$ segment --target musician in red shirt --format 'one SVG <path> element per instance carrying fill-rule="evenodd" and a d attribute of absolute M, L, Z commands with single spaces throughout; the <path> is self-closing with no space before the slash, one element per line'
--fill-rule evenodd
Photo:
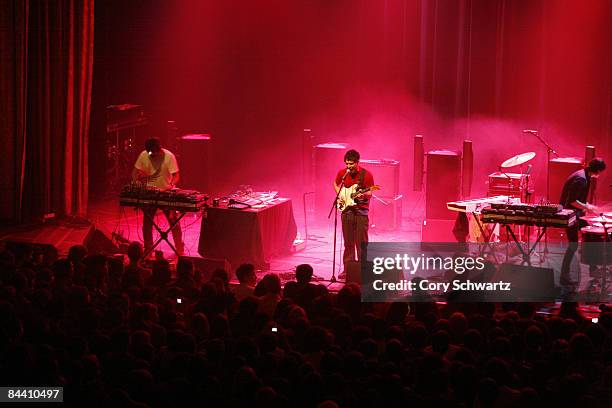
<path fill-rule="evenodd" d="M 339 276 L 340 279 L 345 278 L 346 274 L 346 264 L 351 261 L 361 261 L 366 259 L 365 253 L 362 253 L 362 244 L 368 244 L 368 225 L 369 221 L 368 216 L 370 200 L 372 192 L 368 190 L 360 193 L 358 189 L 358 194 L 354 196 L 355 205 L 345 206 L 342 210 L 341 220 L 344 243 L 344 249 L 343 258 L 344 270 Z M 346 167 L 340 170 L 337 174 L 334 181 L 334 187 L 337 194 L 342 188 L 349 188 L 357 183 L 359 189 L 364 189 L 374 187 L 374 181 L 372 173 L 359 165 L 360 156 L 359 152 L 351 149 L 345 153 L 344 162 Z M 339 199 L 340 205 L 345 205 L 344 200 Z"/>

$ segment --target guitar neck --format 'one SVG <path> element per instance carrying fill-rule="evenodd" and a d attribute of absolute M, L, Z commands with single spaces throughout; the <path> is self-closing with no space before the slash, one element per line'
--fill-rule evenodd
<path fill-rule="evenodd" d="M 371 186 L 373 187 L 368 187 L 361 189 L 358 188 L 355 192 L 351 194 L 351 198 L 354 198 L 356 195 L 361 194 L 374 190 L 378 189 L 378 186 Z"/>

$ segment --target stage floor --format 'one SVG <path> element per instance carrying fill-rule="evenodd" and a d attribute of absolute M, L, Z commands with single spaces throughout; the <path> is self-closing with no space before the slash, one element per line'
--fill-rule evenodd
<path fill-rule="evenodd" d="M 303 242 L 295 246 L 295 251 L 288 255 L 274 258 L 270 260 L 269 269 L 256 271 L 261 279 L 265 273 L 272 272 L 279 274 L 283 282 L 294 279 L 294 271 L 296 266 L 303 263 L 307 263 L 313 266 L 316 279 L 326 284 L 331 284 L 330 289 L 339 289 L 343 282 L 331 283 L 332 274 L 338 275 L 342 269 L 342 252 L 341 227 L 338 223 L 335 270 L 333 259 L 334 254 L 333 247 L 334 234 L 333 221 L 326 218 L 316 219 L 313 214 L 308 214 L 308 237 L 306 237 L 306 227 L 302 213 L 294 204 L 294 214 L 298 229 L 298 238 Z M 132 208 L 121 208 L 115 200 L 101 200 L 90 204 L 89 219 L 101 230 L 110 237 L 112 232 L 116 232 L 129 241 L 142 241 L 141 225 L 142 221 L 142 212 L 136 211 Z M 420 216 L 411 219 L 408 211 L 402 221 L 402 227 L 394 230 L 382 229 L 375 226 L 370 228 L 369 235 L 371 241 L 386 242 L 399 242 L 420 240 Z M 185 255 L 199 257 L 198 250 L 202 213 L 188 213 L 181 222 L 185 246 Z M 162 242 L 158 248 L 162 250 L 166 259 L 174 259 L 175 255 L 166 242 Z M 157 218 L 159 223 L 162 228 L 167 225 L 165 218 L 162 213 L 158 211 Z M 231 265 L 234 270 L 239 265 Z"/>
<path fill-rule="evenodd" d="M 94 200 L 90 204 L 88 218 L 91 224 L 84 223 L 80 220 L 70 219 L 58 220 L 43 224 L 4 228 L 0 234 L 0 242 L 10 240 L 43 243 L 55 245 L 61 255 L 65 255 L 72 244 L 82 244 L 92 225 L 110 239 L 115 232 L 129 241 L 142 241 L 141 225 L 142 221 L 142 212 L 126 207 L 120 207 L 114 198 Z M 283 282 L 294 279 L 294 270 L 297 265 L 307 263 L 313 266 L 316 280 L 329 286 L 331 290 L 339 290 L 344 282 L 332 282 L 332 276 L 337 276 L 342 270 L 342 241 L 340 224 L 338 228 L 335 262 L 333 244 L 334 238 L 333 217 L 330 221 L 326 217 L 316 218 L 313 213 L 307 215 L 309 225 L 306 226 L 302 210 L 294 205 L 294 211 L 300 239 L 305 242 L 295 246 L 295 251 L 288 255 L 270 259 L 269 269 L 256 271 L 260 279 L 267 272 L 278 273 Z M 370 242 L 420 242 L 423 217 L 423 201 L 418 198 L 404 202 L 401 227 L 392 230 L 371 226 L 369 232 Z M 531 258 L 533 266 L 553 268 L 555 285 L 559 285 L 559 271 L 565 248 L 565 242 L 557 242 L 547 253 L 544 245 L 539 245 Z M 185 244 L 185 255 L 199 257 L 198 250 L 202 213 L 189 213 L 181 220 Z M 593 290 L 593 280 L 589 275 L 588 266 L 580 263 L 577 255 L 572 266 L 572 279 L 579 282 L 578 294 Z M 512 242 L 507 252 L 502 244 L 496 251 L 501 255 L 501 262 L 521 263 L 520 253 L 514 250 Z M 167 259 L 174 261 L 176 257 L 168 245 L 164 242 L 157 248 L 162 250 Z M 158 212 L 158 220 L 161 226 L 166 226 L 166 220 L 162 213 Z M 231 265 L 234 270 L 239 265 Z"/>

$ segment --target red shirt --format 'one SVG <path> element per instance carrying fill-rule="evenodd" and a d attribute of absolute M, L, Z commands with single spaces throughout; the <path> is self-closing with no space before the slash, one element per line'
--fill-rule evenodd
<path fill-rule="evenodd" d="M 363 177 L 363 182 L 358 186 L 361 188 L 366 188 L 374 186 L 374 181 L 372 173 L 360 166 L 358 171 L 355 173 L 350 173 L 345 177 L 344 182 L 344 186 L 349 187 L 355 184 L 358 184 L 360 178 L 361 170 L 365 170 L 365 173 Z M 358 208 L 361 209 L 366 210 L 366 215 L 368 207 L 369 207 L 370 197 L 364 197 L 355 201 Z M 346 172 L 346 168 L 342 168 L 337 174 L 335 180 L 336 185 L 341 185 L 342 179 Z"/>

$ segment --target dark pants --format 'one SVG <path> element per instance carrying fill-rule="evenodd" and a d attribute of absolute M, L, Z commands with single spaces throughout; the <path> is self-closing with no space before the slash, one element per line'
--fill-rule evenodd
<path fill-rule="evenodd" d="M 578 219 L 576 225 L 570 228 L 567 228 L 566 231 L 568 243 L 568 247 L 565 253 L 562 263 L 560 278 L 560 282 L 563 283 L 571 282 L 570 275 L 570 269 L 571 263 L 578 248 L 579 237 L 579 233 L 580 229 L 588 224 L 584 220 Z"/>
<path fill-rule="evenodd" d="M 368 244 L 368 225 L 369 221 L 367 215 L 357 215 L 353 210 L 348 210 L 343 212 L 341 217 L 342 221 L 342 228 L 344 243 L 344 247 L 343 262 L 345 266 L 348 262 L 357 260 L 361 261 L 366 259 L 366 254 L 362 252 L 362 244 Z"/>
<path fill-rule="evenodd" d="M 144 242 L 145 252 L 153 246 L 153 233 L 152 235 L 153 224 L 152 220 L 155 216 L 157 208 L 150 208 L 143 208 L 143 213 L 144 213 L 142 229 Z M 171 232 L 174 240 L 174 244 L 176 249 L 179 254 L 182 254 L 184 250 L 184 245 L 182 239 L 182 232 L 180 224 L 178 222 Z M 177 217 L 176 211 L 164 210 L 163 212 L 169 224 L 173 223 Z"/>

